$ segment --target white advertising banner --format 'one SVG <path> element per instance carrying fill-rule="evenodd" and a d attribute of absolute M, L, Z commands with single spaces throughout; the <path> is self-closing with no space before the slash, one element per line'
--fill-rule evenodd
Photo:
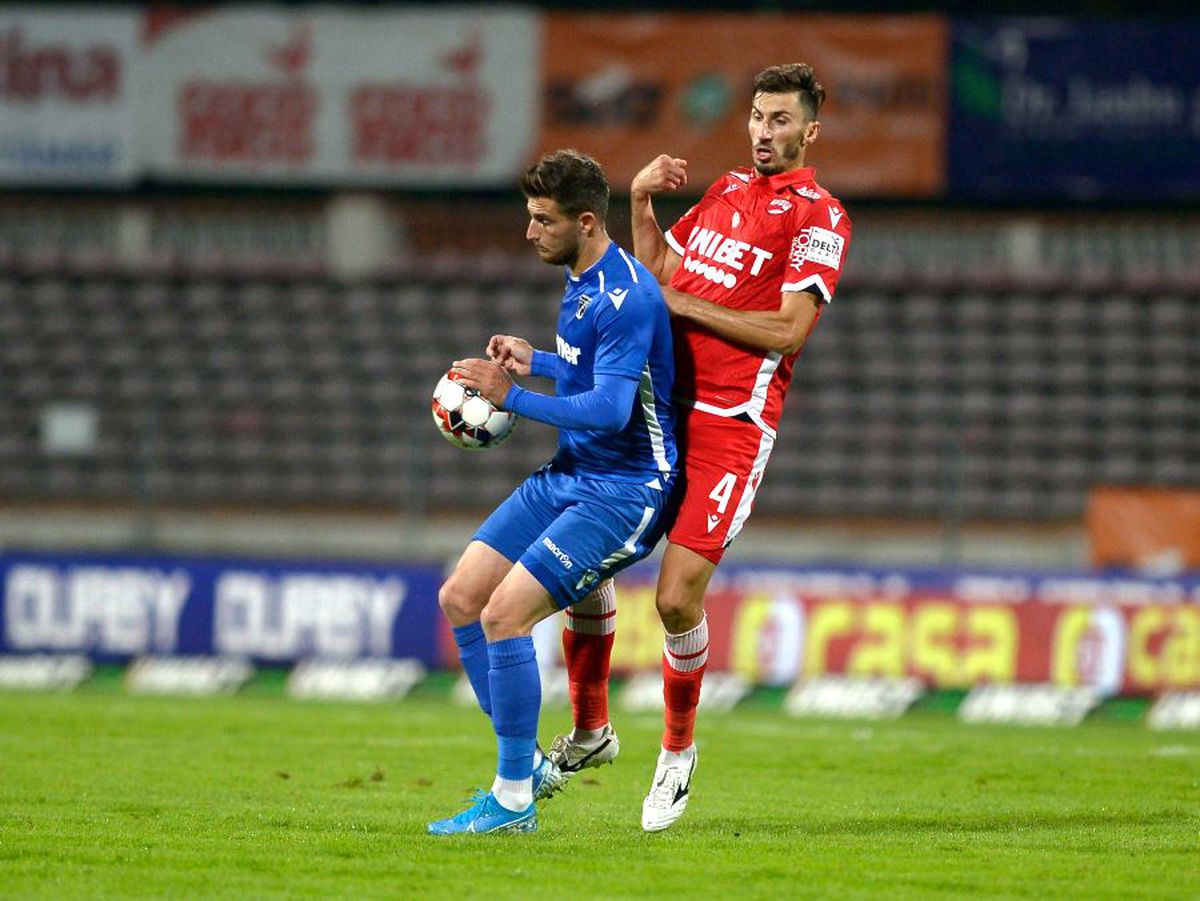
<path fill-rule="evenodd" d="M 0 7 L 0 183 L 79 186 L 119 185 L 133 180 L 138 175 L 136 112 L 140 13 L 134 10 L 88 11 L 82 7 Z"/>
<path fill-rule="evenodd" d="M 328 9 L 217 8 L 148 18 L 145 49 L 148 89 L 142 107 L 142 147 L 151 173 L 168 177 L 310 183 L 483 186 L 509 183 L 528 163 L 537 130 L 541 18 L 531 9 L 454 7 L 387 11 Z"/>

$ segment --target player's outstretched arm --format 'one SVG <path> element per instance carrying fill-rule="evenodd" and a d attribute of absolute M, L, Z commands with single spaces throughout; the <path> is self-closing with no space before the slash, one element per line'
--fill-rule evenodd
<path fill-rule="evenodd" d="M 604 373 L 595 373 L 593 389 L 579 394 L 562 397 L 548 395 L 526 390 L 516 385 L 507 370 L 491 360 L 473 358 L 453 361 L 453 368 L 461 384 L 476 391 L 495 406 L 561 428 L 603 431 L 620 431 L 630 419 L 639 382 L 637 377 Z"/>
<path fill-rule="evenodd" d="M 503 407 L 520 415 L 560 428 L 606 432 L 616 432 L 625 427 L 631 417 L 639 381 L 636 377 L 597 372 L 594 377 L 594 389 L 577 394 L 566 396 L 552 396 L 526 390 L 515 385 L 505 398 Z"/>
<path fill-rule="evenodd" d="M 821 300 L 817 295 L 806 291 L 796 292 L 783 292 L 778 310 L 733 310 L 669 287 L 663 287 L 663 294 L 672 315 L 692 320 L 726 338 L 751 347 L 787 355 L 800 349 L 811 331 L 819 311 Z"/>
<path fill-rule="evenodd" d="M 687 184 L 686 160 L 661 154 L 639 172 L 631 184 L 631 211 L 634 254 L 661 284 L 667 284 L 682 260 L 667 243 L 655 215 L 652 202 L 652 195 L 677 190 Z"/>

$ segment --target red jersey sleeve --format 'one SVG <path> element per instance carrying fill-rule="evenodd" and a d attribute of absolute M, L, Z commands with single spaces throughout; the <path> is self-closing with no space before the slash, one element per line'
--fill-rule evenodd
<path fill-rule="evenodd" d="M 807 291 L 819 295 L 826 304 L 831 301 L 841 276 L 844 262 L 851 238 L 851 222 L 842 205 L 834 198 L 826 196 L 815 202 L 808 208 L 807 215 L 800 221 L 790 244 L 788 261 L 781 290 L 787 292 Z"/>

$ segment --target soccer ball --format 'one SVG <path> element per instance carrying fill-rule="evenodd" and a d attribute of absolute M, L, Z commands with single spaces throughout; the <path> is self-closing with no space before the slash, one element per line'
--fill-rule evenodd
<path fill-rule="evenodd" d="M 434 390 L 431 405 L 433 419 L 441 434 L 449 441 L 459 447 L 472 450 L 494 447 L 506 440 L 511 433 L 518 418 L 516 414 L 498 409 L 474 390 L 462 385 L 451 370 L 440 379 Z"/>

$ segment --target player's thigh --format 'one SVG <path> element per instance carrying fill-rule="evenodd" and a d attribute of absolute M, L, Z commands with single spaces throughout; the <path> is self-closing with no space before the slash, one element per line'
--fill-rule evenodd
<path fill-rule="evenodd" d="M 526 549 L 539 538 L 544 530 L 565 508 L 568 502 L 562 498 L 558 482 L 562 480 L 546 468 L 532 474 L 501 503 L 476 531 L 472 540 L 488 545 L 512 563 L 517 562 Z"/>
<path fill-rule="evenodd" d="M 603 581 L 648 554 L 662 535 L 667 498 L 663 492 L 639 484 L 582 479 L 573 492 L 574 502 L 549 524 L 537 541 L 528 548 L 519 561 L 544 587 L 559 607 L 567 607 L 583 599 Z"/>
<path fill-rule="evenodd" d="M 724 550 L 735 538 L 749 517 L 774 442 L 773 437 L 751 424 L 692 411 L 687 426 L 687 452 L 683 461 L 682 492 L 668 537 L 670 541 L 693 551 L 715 564 L 719 562 Z"/>
<path fill-rule="evenodd" d="M 689 630 L 698 624 L 703 615 L 705 593 L 717 564 L 707 557 L 679 544 L 669 542 L 662 558 L 656 590 L 656 606 L 659 614 L 669 632 L 677 634 Z"/>
<path fill-rule="evenodd" d="M 520 636 L 529 635 L 536 624 L 554 613 L 558 608 L 547 589 L 519 562 L 512 567 L 492 594 L 480 618 L 488 641 L 495 641 Z"/>

